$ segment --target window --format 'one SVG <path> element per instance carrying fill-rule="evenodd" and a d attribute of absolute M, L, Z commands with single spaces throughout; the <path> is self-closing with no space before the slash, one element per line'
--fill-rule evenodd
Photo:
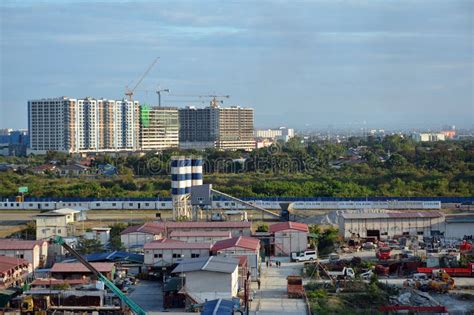
<path fill-rule="evenodd" d="M 424 232 L 423 231 L 419 231 L 418 230 L 417 235 L 424 235 Z"/>
<path fill-rule="evenodd" d="M 409 235 L 409 232 L 403 232 L 402 234 L 405 236 Z"/>
<path fill-rule="evenodd" d="M 57 233 L 61 233 L 61 229 L 59 229 L 58 228 Z"/>
<path fill-rule="evenodd" d="M 200 255 L 201 254 L 193 253 L 191 254 L 191 258 L 198 258 Z"/>
<path fill-rule="evenodd" d="M 183 256 L 181 254 L 173 253 L 172 257 L 175 258 L 180 258 Z"/>
<path fill-rule="evenodd" d="M 159 254 L 154 254 L 154 258 L 162 258 L 163 256 L 161 253 Z"/>

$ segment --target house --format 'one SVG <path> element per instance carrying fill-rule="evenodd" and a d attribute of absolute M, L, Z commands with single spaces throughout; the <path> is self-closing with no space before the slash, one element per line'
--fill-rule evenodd
<path fill-rule="evenodd" d="M 94 253 L 83 256 L 88 262 L 112 262 L 117 264 L 117 271 L 124 270 L 129 275 L 134 275 L 142 273 L 144 260 L 144 255 L 133 253 L 121 251 L 115 251 L 111 252 L 104 252 Z"/>
<path fill-rule="evenodd" d="M 44 174 L 48 172 L 52 172 L 56 170 L 56 166 L 51 164 L 44 164 L 32 168 L 32 172 L 35 174 L 39 175 L 40 174 Z"/>
<path fill-rule="evenodd" d="M 40 240 L 45 239 L 49 239 L 55 236 L 59 236 L 64 237 L 71 236 L 75 235 L 76 222 L 85 220 L 85 211 L 78 210 L 66 208 L 59 209 L 43 213 L 36 216 L 36 239 Z"/>
<path fill-rule="evenodd" d="M 0 255 L 8 256 L 15 258 L 24 259 L 31 264 L 31 271 L 32 271 L 38 268 L 42 268 L 46 265 L 48 257 L 48 242 L 44 241 L 23 240 L 15 239 L 0 239 Z"/>
<path fill-rule="evenodd" d="M 251 223 L 245 221 L 235 222 L 231 222 L 225 221 L 223 222 L 166 222 L 166 231 L 169 238 L 173 231 L 189 232 L 196 231 L 204 231 L 208 232 L 215 231 L 223 231 L 231 233 L 232 237 L 245 236 L 251 236 Z"/>
<path fill-rule="evenodd" d="M 72 165 L 67 165 L 59 167 L 57 171 L 60 176 L 75 177 L 87 174 L 91 173 L 90 172 L 90 168 L 84 165 L 78 164 L 70 164 Z"/>
<path fill-rule="evenodd" d="M 238 289 L 238 269 L 239 259 L 220 256 L 210 256 L 185 260 L 181 262 L 173 269 L 172 273 L 179 273 L 184 278 L 184 286 L 182 290 L 187 297 L 188 302 L 193 303 L 203 303 L 210 300 L 222 298 L 223 299 L 230 299 L 237 297 Z"/>
<path fill-rule="evenodd" d="M 288 221 L 290 222 L 283 222 L 274 224 L 269 226 L 269 231 L 273 237 L 273 250 L 275 256 L 290 256 L 292 252 L 300 252 L 306 250 L 308 247 L 308 234 L 309 230 L 307 224 L 294 222 Z"/>
<path fill-rule="evenodd" d="M 95 227 L 85 233 L 84 237 L 87 239 L 95 239 L 99 241 L 102 245 L 106 245 L 109 242 L 110 238 L 110 232 L 111 228 L 101 227 Z"/>
<path fill-rule="evenodd" d="M 96 276 L 86 267 L 81 263 L 55 263 L 51 269 L 50 273 L 52 278 L 61 279 L 80 279 L 84 277 L 89 277 L 94 280 L 97 280 Z M 91 263 L 91 265 L 110 280 L 114 280 L 115 270 L 115 264 L 106 262 L 107 263 Z"/>
<path fill-rule="evenodd" d="M 144 260 L 145 265 L 156 267 L 170 266 L 185 259 L 204 257 L 208 257 L 211 249 L 211 243 L 189 243 L 181 241 L 169 239 L 163 239 L 144 244 L 145 259 Z"/>
<path fill-rule="evenodd" d="M 175 230 L 170 233 L 169 236 L 172 239 L 178 240 L 186 242 L 201 242 L 214 244 L 217 241 L 226 239 L 231 238 L 231 232 L 229 231 L 185 231 Z"/>
<path fill-rule="evenodd" d="M 23 259 L 6 256 L 0 256 L 0 289 L 5 289 L 9 288 L 13 286 L 22 286 L 30 270 L 30 264 L 27 260 Z"/>
<path fill-rule="evenodd" d="M 120 233 L 121 237 L 121 241 L 126 249 L 137 248 L 141 248 L 147 243 L 153 241 L 158 240 L 163 238 L 165 234 L 165 225 L 161 222 L 147 222 L 142 225 L 131 226 L 126 229 Z"/>
<path fill-rule="evenodd" d="M 256 280 L 259 276 L 260 256 L 260 241 L 256 238 L 241 236 L 219 241 L 213 245 L 211 250 L 214 254 L 230 256 L 238 258 L 242 256 L 246 256 L 248 261 L 248 265 L 251 273 L 252 278 Z"/>

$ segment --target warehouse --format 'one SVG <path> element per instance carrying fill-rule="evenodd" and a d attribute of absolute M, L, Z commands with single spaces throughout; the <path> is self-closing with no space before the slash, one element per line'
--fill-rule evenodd
<path fill-rule="evenodd" d="M 455 240 L 466 238 L 472 238 L 474 235 L 474 214 L 457 214 L 453 215 L 447 215 L 445 219 L 445 226 L 446 231 L 445 234 L 445 238 Z"/>
<path fill-rule="evenodd" d="M 273 235 L 273 251 L 276 256 L 290 256 L 294 252 L 298 252 L 305 251 L 308 246 L 308 232 L 309 230 L 307 225 L 303 223 L 291 222 L 284 222 L 271 225 L 269 228 L 270 233 Z"/>
<path fill-rule="evenodd" d="M 390 212 L 368 213 L 342 213 L 339 217 L 339 234 L 346 239 L 357 237 L 374 237 L 380 239 L 392 238 L 398 236 L 428 236 L 440 234 L 444 231 L 444 217 L 439 211 L 427 211 L 425 212 Z"/>

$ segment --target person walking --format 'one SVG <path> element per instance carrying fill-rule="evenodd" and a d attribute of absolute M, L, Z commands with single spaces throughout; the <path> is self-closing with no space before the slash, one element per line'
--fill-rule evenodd
<path fill-rule="evenodd" d="M 260 290 L 261 285 L 261 281 L 259 277 L 257 280 L 258 290 Z"/>

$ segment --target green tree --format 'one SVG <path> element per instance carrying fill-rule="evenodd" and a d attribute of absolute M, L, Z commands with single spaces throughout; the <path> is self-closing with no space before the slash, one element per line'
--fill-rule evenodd
<path fill-rule="evenodd" d="M 87 239 L 83 237 L 80 237 L 76 249 L 79 253 L 84 255 L 103 251 L 103 247 L 99 240 L 95 239 Z"/>

